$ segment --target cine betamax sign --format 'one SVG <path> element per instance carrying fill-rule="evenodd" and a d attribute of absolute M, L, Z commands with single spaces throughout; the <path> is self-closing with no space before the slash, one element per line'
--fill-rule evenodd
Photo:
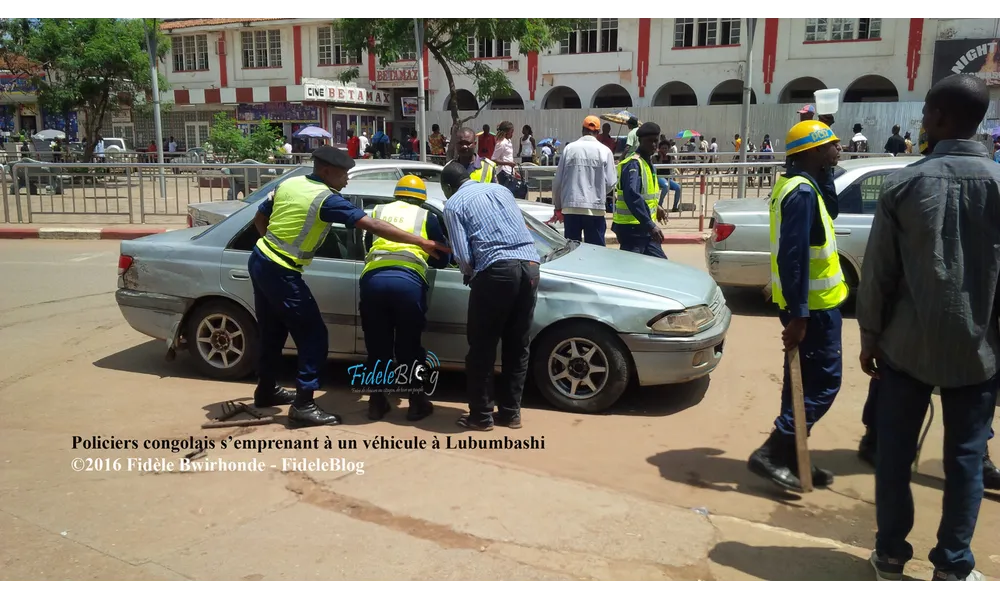
<path fill-rule="evenodd" d="M 936 42 L 933 69 L 933 83 L 954 74 L 969 74 L 982 78 L 989 87 L 1000 87 L 1000 39 L 965 39 L 941 41 Z"/>
<path fill-rule="evenodd" d="M 331 102 L 364 105 L 384 107 L 389 107 L 391 101 L 390 94 L 387 92 L 356 87 L 307 83 L 303 85 L 305 101 Z"/>

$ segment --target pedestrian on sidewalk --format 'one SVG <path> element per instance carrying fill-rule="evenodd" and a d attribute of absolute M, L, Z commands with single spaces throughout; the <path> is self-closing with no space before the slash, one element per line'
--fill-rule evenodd
<path fill-rule="evenodd" d="M 630 117 L 627 122 L 627 126 L 629 129 L 626 139 L 626 146 L 623 153 L 623 157 L 637 152 L 639 144 L 638 135 L 639 120 L 635 117 Z"/>
<path fill-rule="evenodd" d="M 606 196 L 614 190 L 617 183 L 617 174 L 613 153 L 595 137 L 601 127 L 597 116 L 588 116 L 583 120 L 582 135 L 578 140 L 567 145 L 557 167 L 552 186 L 554 214 L 548 223 L 565 221 L 564 234 L 569 239 L 605 247 L 606 219 Z"/>
<path fill-rule="evenodd" d="M 876 465 L 877 435 L 876 421 L 879 378 L 871 378 L 868 392 L 862 413 L 862 423 L 865 427 L 865 432 L 859 444 L 858 455 L 861 460 L 874 468 Z M 984 456 L 983 471 L 983 481 L 985 489 L 1000 490 L 1000 468 L 991 460 L 988 446 Z M 925 130 L 921 127 L 918 136 L 918 153 L 926 157 L 930 152 Z M 992 427 L 988 439 L 992 440 L 995 436 Z"/>
<path fill-rule="evenodd" d="M 478 138 L 478 156 L 483 159 L 492 159 L 496 141 L 495 138 L 491 132 L 489 124 L 484 124 L 481 135 Z"/>
<path fill-rule="evenodd" d="M 871 562 L 879 579 L 902 579 L 904 564 L 913 557 L 913 549 L 906 539 L 915 521 L 910 479 L 920 431 L 934 387 L 940 387 L 944 429 L 944 496 L 936 546 L 929 554 L 936 580 L 982 580 L 970 547 L 982 501 L 984 456 L 996 404 L 1000 350 L 997 310 L 1000 257 L 993 249 L 1000 247 L 1000 166 L 992 162 L 975 136 L 991 102 L 984 81 L 971 75 L 952 75 L 935 84 L 926 95 L 922 123 L 927 135 L 930 156 L 887 177 L 882 186 L 865 255 L 858 301 L 858 321 L 861 331 L 861 366 L 867 375 L 878 378 L 875 424 L 878 442 L 876 457 L 876 540 Z"/>
<path fill-rule="evenodd" d="M 884 147 L 885 152 L 892 154 L 893 156 L 897 156 L 900 154 L 905 153 L 906 149 L 906 145 L 904 139 L 899 135 L 900 129 L 900 125 L 894 125 L 892 128 L 892 134 L 888 139 Z"/>
<path fill-rule="evenodd" d="M 842 374 L 842 320 L 839 308 L 848 295 L 838 256 L 832 217 L 826 209 L 820 181 L 828 170 L 837 164 L 840 152 L 839 140 L 828 126 L 818 121 L 801 121 L 792 127 L 786 136 L 785 145 L 789 163 L 788 171 L 778 178 L 770 199 L 771 281 L 772 299 L 779 307 L 785 358 L 780 414 L 773 423 L 775 427 L 764 444 L 751 455 L 748 462 L 750 471 L 787 489 L 801 490 L 800 476 L 811 477 L 814 487 L 826 487 L 833 483 L 833 473 L 813 465 L 811 474 L 798 474 L 788 352 L 797 346 L 801 363 L 802 381 L 808 432 L 825 415 L 839 392 Z"/>
<path fill-rule="evenodd" d="M 665 170 L 657 171 L 658 181 L 660 188 L 660 193 L 659 206 L 663 207 L 663 202 L 668 192 L 673 191 L 674 195 L 671 212 L 680 212 L 680 207 L 682 187 L 673 179 L 673 169 L 667 169 Z M 654 160 L 655 164 L 670 164 L 674 161 L 670 151 L 670 141 L 666 140 L 661 140 Z"/>
<path fill-rule="evenodd" d="M 611 127 L 610 123 L 604 123 L 602 126 L 601 133 L 596 138 L 603 144 L 614 154 L 617 148 L 617 140 L 610 135 Z"/>
<path fill-rule="evenodd" d="M 638 128 L 636 135 L 638 142 L 638 152 L 629 154 L 618 164 L 618 188 L 612 225 L 612 230 L 617 236 L 621 250 L 667 259 L 662 249 L 663 235 L 656 222 L 666 223 L 666 213 L 660 205 L 660 185 L 652 162 L 661 128 L 653 122 L 647 122 Z"/>
<path fill-rule="evenodd" d="M 467 322 L 468 353 L 466 359 L 469 411 L 456 422 L 460 427 L 480 431 L 492 431 L 494 423 L 514 429 L 521 427 L 520 407 L 529 361 L 529 331 L 533 318 L 539 279 L 540 256 L 512 192 L 502 185 L 473 182 L 462 164 L 453 161 L 442 170 L 441 186 L 446 198 L 444 217 L 454 253 L 466 284 L 470 286 Z M 502 344 L 501 356 L 503 383 L 497 394 L 498 412 L 494 415 L 493 373 L 498 343 Z"/>
<path fill-rule="evenodd" d="M 467 169 L 470 179 L 477 182 L 486 183 L 496 183 L 497 166 L 493 161 L 476 155 L 475 151 L 476 141 L 476 132 L 470 128 L 464 127 L 457 133 L 456 150 L 456 158 L 454 162 L 457 162 Z"/>

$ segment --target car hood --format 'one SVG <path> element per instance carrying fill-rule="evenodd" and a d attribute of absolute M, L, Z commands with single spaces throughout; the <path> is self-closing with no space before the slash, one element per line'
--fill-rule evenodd
<path fill-rule="evenodd" d="M 595 283 L 644 292 L 676 301 L 686 307 L 712 303 L 718 287 L 714 280 L 706 273 L 696 268 L 671 261 L 588 244 L 583 244 L 567 254 L 544 264 L 542 268 L 544 272 Z"/>

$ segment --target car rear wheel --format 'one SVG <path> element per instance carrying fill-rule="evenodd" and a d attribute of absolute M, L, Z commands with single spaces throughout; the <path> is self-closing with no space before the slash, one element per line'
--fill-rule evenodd
<path fill-rule="evenodd" d="M 539 339 L 533 354 L 533 373 L 536 384 L 544 397 L 556 407 L 572 412 L 595 413 L 606 409 L 616 402 L 628 386 L 630 373 L 627 350 L 614 333 L 597 324 L 581 322 L 560 326 L 546 333 Z"/>
<path fill-rule="evenodd" d="M 198 307 L 188 316 L 185 335 L 190 353 L 194 360 L 197 369 L 206 376 L 216 379 L 235 380 L 248 376 L 256 367 L 257 343 L 257 329 L 254 320 L 243 308 L 232 302 L 224 300 L 213 300 Z"/>

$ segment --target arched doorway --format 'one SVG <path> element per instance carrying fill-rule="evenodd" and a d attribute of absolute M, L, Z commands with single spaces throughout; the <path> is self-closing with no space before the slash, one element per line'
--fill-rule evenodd
<path fill-rule="evenodd" d="M 743 99 L 743 82 L 740 80 L 732 79 L 720 83 L 712 92 L 709 99 L 709 105 L 742 105 Z M 751 88 L 750 101 L 751 105 L 757 103 L 755 91 Z"/>
<path fill-rule="evenodd" d="M 779 95 L 779 103 L 787 104 L 794 103 L 814 103 L 814 91 L 828 88 L 823 82 L 816 78 L 812 77 L 802 77 L 793 80 L 786 85 Z"/>
<path fill-rule="evenodd" d="M 456 97 L 459 111 L 476 111 L 479 107 L 478 103 L 473 93 L 465 89 L 458 89 L 456 92 Z M 451 98 L 450 95 L 446 97 L 444 104 L 443 110 L 447 111 L 451 110 L 450 102 Z"/>
<path fill-rule="evenodd" d="M 697 106 L 697 97 L 693 89 L 688 84 L 678 81 L 672 81 L 660 87 L 654 96 L 652 106 Z"/>
<path fill-rule="evenodd" d="M 517 91 L 512 90 L 509 95 L 494 97 L 491 101 L 489 108 L 499 110 L 508 109 L 523 110 L 524 106 L 523 99 Z"/>
<path fill-rule="evenodd" d="M 623 87 L 617 84 L 608 84 L 600 88 L 595 94 L 591 106 L 594 108 L 608 109 L 613 108 L 632 108 L 632 99 L 628 91 Z"/>
<path fill-rule="evenodd" d="M 898 102 L 899 98 L 895 85 L 885 77 L 877 75 L 866 75 L 855 80 L 847 89 L 844 95 L 843 102 Z"/>
<path fill-rule="evenodd" d="M 551 89 L 546 95 L 542 103 L 543 109 L 578 109 L 582 108 L 581 100 L 576 92 L 571 88 L 564 86 L 558 86 Z"/>

